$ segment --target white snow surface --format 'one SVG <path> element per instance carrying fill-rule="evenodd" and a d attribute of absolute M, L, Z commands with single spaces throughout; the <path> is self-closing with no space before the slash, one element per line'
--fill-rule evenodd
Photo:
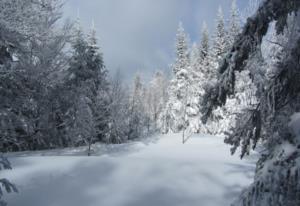
<path fill-rule="evenodd" d="M 1 176 L 9 179 L 16 184 L 19 190 L 19 194 L 5 194 L 3 198 L 12 206 L 123 206 L 229 206 L 245 187 L 251 183 L 253 179 L 256 157 L 253 155 L 241 161 L 238 155 L 230 156 L 229 146 L 225 145 L 222 137 L 199 135 L 193 135 L 186 143 L 182 144 L 181 134 L 170 134 L 166 135 L 158 135 L 139 142 L 116 145 L 94 145 L 94 156 L 84 156 L 85 148 L 68 149 L 37 152 L 12 153 L 8 155 L 14 170 L 2 171 Z"/>

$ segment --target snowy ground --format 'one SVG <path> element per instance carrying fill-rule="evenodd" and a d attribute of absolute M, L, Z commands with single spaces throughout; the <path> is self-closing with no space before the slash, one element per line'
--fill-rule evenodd
<path fill-rule="evenodd" d="M 242 161 L 236 156 L 230 156 L 229 147 L 223 143 L 223 139 L 218 137 L 195 135 L 185 144 L 181 144 L 181 136 L 177 134 L 172 134 L 151 138 L 143 142 L 110 146 L 98 145 L 95 149 L 95 156 L 81 156 L 84 152 L 81 148 L 29 153 L 14 153 L 9 155 L 14 170 L 1 172 L 3 176 L 8 178 L 17 185 L 20 194 L 5 194 L 5 199 L 9 202 L 9 206 L 122 206 L 225 206 L 230 204 L 246 185 L 251 183 L 253 176 L 255 156 Z"/>

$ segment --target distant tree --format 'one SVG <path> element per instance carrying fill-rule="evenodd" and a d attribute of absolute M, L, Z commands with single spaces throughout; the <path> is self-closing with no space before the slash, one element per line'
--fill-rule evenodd
<path fill-rule="evenodd" d="M 198 47 L 197 43 L 193 43 L 191 49 L 189 57 L 190 57 L 190 64 L 192 69 L 194 73 L 194 75 L 197 75 L 200 71 L 201 62 L 200 59 L 200 54 L 199 45 Z"/>
<path fill-rule="evenodd" d="M 189 72 L 190 72 L 189 54 L 188 51 L 188 38 L 183 28 L 182 23 L 180 23 L 177 31 L 176 40 L 176 58 L 175 62 L 172 66 L 174 76 L 170 83 L 168 91 L 169 99 L 166 106 L 167 124 L 169 128 L 165 130 L 170 130 L 174 132 L 179 132 L 186 125 L 184 117 L 184 113 L 183 111 L 185 106 L 185 99 L 187 91 L 188 85 L 190 82 Z"/>
<path fill-rule="evenodd" d="M 148 97 L 147 99 L 148 107 L 150 115 L 150 119 L 154 124 L 154 130 L 160 129 L 163 127 L 164 121 L 160 121 L 159 119 L 162 115 L 164 107 L 167 101 L 167 81 L 164 75 L 161 71 L 159 71 L 155 73 L 153 78 L 150 82 L 148 90 Z"/>
<path fill-rule="evenodd" d="M 230 13 L 229 25 L 228 32 L 227 31 L 228 36 L 227 37 L 228 41 L 227 43 L 229 47 L 232 45 L 237 35 L 240 33 L 241 29 L 241 18 L 236 4 L 236 0 L 232 0 L 232 3 Z M 229 49 L 228 47 L 227 49 Z"/>
<path fill-rule="evenodd" d="M 144 86 L 143 86 L 141 78 L 139 74 L 137 74 L 134 79 L 134 83 L 132 93 L 130 97 L 129 108 L 129 123 L 128 130 L 129 128 L 128 135 L 128 139 L 134 139 L 139 138 L 143 135 L 144 131 L 145 118 L 144 101 Z"/>
<path fill-rule="evenodd" d="M 178 75 L 180 75 L 182 71 L 187 70 L 187 68 L 189 65 L 188 51 L 189 47 L 189 39 L 187 34 L 185 32 L 182 24 L 180 21 L 178 28 L 176 36 L 176 58 L 175 63 L 172 68 L 173 70 L 174 75 L 180 76 Z"/>
<path fill-rule="evenodd" d="M 130 116 L 129 109 L 129 99 L 127 90 L 126 90 L 122 81 L 122 75 L 119 69 L 114 76 L 111 82 L 110 87 L 109 97 L 110 101 L 109 108 L 110 113 L 109 120 L 109 130 L 107 140 L 108 144 L 109 143 L 119 144 L 126 141 L 128 139 L 127 134 L 128 134 L 129 116 Z"/>
<path fill-rule="evenodd" d="M 215 58 L 216 69 L 212 69 L 215 70 L 215 75 L 216 75 L 218 66 L 220 61 L 222 61 L 222 60 L 225 55 L 227 51 L 227 46 L 228 42 L 227 37 L 227 32 L 225 28 L 225 25 L 223 12 L 221 7 L 219 7 L 217 15 L 216 25 L 215 36 L 214 34 L 213 45 L 213 58 Z M 214 77 L 211 78 L 217 78 L 216 76 Z"/>
<path fill-rule="evenodd" d="M 214 77 L 213 73 L 215 73 L 213 68 L 214 64 L 213 53 L 213 49 L 211 45 L 210 39 L 210 35 L 206 24 L 204 21 L 202 28 L 201 40 L 199 49 L 200 51 L 200 61 L 199 59 L 200 69 L 199 74 L 202 74 L 203 82 L 202 80 L 201 85 L 200 87 L 203 88 L 206 83 Z"/>

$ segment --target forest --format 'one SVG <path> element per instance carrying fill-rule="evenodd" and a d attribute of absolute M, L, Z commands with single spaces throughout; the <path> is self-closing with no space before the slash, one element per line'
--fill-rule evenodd
<path fill-rule="evenodd" d="M 300 0 L 249 0 L 245 9 L 240 10 L 236 1 L 232 0 L 229 11 L 224 11 L 220 5 L 216 10 L 214 30 L 210 29 L 204 18 L 198 41 L 192 41 L 183 22 L 179 22 L 175 39 L 174 57 L 167 70 L 156 70 L 148 78 L 141 72 L 132 75 L 130 81 L 125 80 L 122 67 L 115 72 L 111 72 L 105 61 L 105 54 L 102 50 L 94 22 L 88 32 L 82 25 L 80 17 L 73 19 L 64 18 L 64 0 L 0 0 L 0 206 L 13 205 L 43 205 L 73 206 L 85 204 L 111 206 L 184 205 L 188 206 L 201 205 L 262 206 L 296 206 L 300 204 Z M 205 202 L 200 189 L 180 191 L 188 193 L 176 202 L 171 196 L 177 194 L 174 188 L 179 181 L 193 174 L 192 178 L 210 179 L 202 170 L 217 172 L 215 168 L 225 171 L 230 164 L 240 168 L 250 168 L 224 179 L 232 184 L 235 177 L 250 172 L 250 180 L 244 177 L 235 181 L 242 184 L 230 195 L 230 202 L 225 202 L 226 196 L 216 202 Z M 43 182 L 48 178 L 65 188 L 72 188 L 72 184 L 65 187 L 59 180 L 63 175 L 55 173 L 55 167 L 77 178 L 67 177 L 66 185 L 77 179 L 81 195 L 91 187 L 93 180 L 85 179 L 90 175 L 99 182 L 92 194 L 103 194 L 103 199 L 93 202 L 88 196 L 74 202 L 60 201 L 61 196 L 53 192 L 53 203 L 45 197 L 38 202 L 35 192 L 49 184 L 49 190 L 42 190 L 45 194 L 59 186 Z M 143 192 L 125 192 L 126 188 L 119 190 L 117 185 L 132 184 L 123 180 L 140 178 L 141 186 L 136 186 L 131 190 L 141 187 Z M 162 184 L 161 188 L 149 179 L 157 173 L 161 173 Z M 110 183 L 98 178 L 119 172 Z M 127 202 L 126 195 L 142 199 L 135 202 Z M 208 196 L 213 196 L 219 197 L 217 186 Z M 186 164 L 191 164 L 190 170 L 180 171 Z M 199 187 L 195 184 L 189 182 L 187 188 Z M 220 177 L 217 173 L 212 178 L 214 183 Z M 53 174 L 43 173 L 46 169 L 53 170 Z M 36 172 L 27 177 L 30 168 Z M 174 180 L 175 186 L 165 186 Z M 66 197 L 73 195 L 66 192 Z M 109 193 L 112 197 L 106 200 Z M 227 166 L 219 166 L 225 162 Z"/>

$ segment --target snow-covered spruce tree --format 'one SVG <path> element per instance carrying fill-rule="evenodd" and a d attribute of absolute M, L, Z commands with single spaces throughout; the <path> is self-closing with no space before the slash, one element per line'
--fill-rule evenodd
<path fill-rule="evenodd" d="M 202 65 L 202 61 L 208 56 L 209 52 L 210 45 L 209 44 L 210 40 L 209 35 L 209 33 L 206 22 L 203 22 L 201 34 L 201 41 L 199 46 L 199 50 L 200 54 L 199 64 Z"/>
<path fill-rule="evenodd" d="M 230 47 L 232 45 L 234 41 L 236 36 L 240 33 L 241 27 L 240 25 L 241 19 L 236 3 L 236 0 L 232 0 L 231 9 L 230 11 L 229 26 L 227 33 L 228 37 L 227 35 L 228 46 Z M 229 47 L 228 49 L 230 49 Z"/>
<path fill-rule="evenodd" d="M 168 91 L 169 99 L 166 106 L 166 118 L 167 120 L 166 125 L 168 125 L 166 133 L 168 131 L 178 132 L 185 128 L 187 124 L 186 120 L 184 116 L 184 109 L 187 105 L 186 106 L 190 84 L 189 72 L 190 72 L 189 58 L 188 49 L 188 38 L 183 28 L 182 23 L 180 23 L 178 29 L 176 37 L 176 58 L 175 62 L 172 66 L 173 72 L 173 78 L 170 83 Z"/>
<path fill-rule="evenodd" d="M 26 50 L 17 53 L 16 56 L 18 60 L 19 67 L 26 68 L 26 74 L 35 84 L 35 90 L 33 95 L 36 102 L 36 111 L 32 117 L 34 126 L 33 130 L 33 134 L 30 135 L 32 144 L 31 148 L 40 149 L 55 145 L 60 141 L 60 137 L 57 132 L 55 119 L 53 109 L 54 108 L 48 105 L 53 105 L 56 100 L 48 97 L 55 95 L 53 89 L 61 81 L 62 71 L 67 66 L 68 58 L 65 51 L 69 44 L 71 24 L 70 23 L 61 21 L 62 15 L 62 8 L 63 4 L 61 0 L 44 0 L 33 3 L 35 8 L 32 8 L 38 12 L 35 22 L 34 29 L 35 32 L 28 38 Z"/>
<path fill-rule="evenodd" d="M 90 156 L 92 151 L 91 150 L 91 146 L 92 144 L 95 140 L 96 135 L 96 131 L 95 118 L 93 113 L 94 111 L 92 110 L 93 106 L 91 100 L 87 97 L 83 95 L 80 95 L 79 98 L 76 98 L 75 109 L 75 116 L 74 114 L 75 119 L 71 134 L 76 138 L 76 145 L 87 145 L 88 147 L 87 152 L 88 156 Z"/>
<path fill-rule="evenodd" d="M 57 72 L 64 66 L 67 64 L 67 60 L 65 50 L 64 52 L 65 46 L 70 40 L 70 31 L 72 27 L 71 23 L 67 22 L 62 22 L 58 23 L 62 17 L 62 10 L 63 4 L 61 0 L 44 0 L 33 3 L 33 9 L 37 11 L 38 15 L 35 20 L 34 31 L 28 39 L 26 51 L 20 52 L 17 56 L 22 67 L 30 69 L 32 73 L 33 73 L 40 78 L 48 78 L 44 81 L 54 81 L 53 73 Z"/>
<path fill-rule="evenodd" d="M 255 95 L 257 90 L 255 84 L 251 80 L 249 71 L 236 71 L 235 74 L 237 78 L 235 86 L 235 94 L 227 98 L 226 104 L 222 107 L 217 108 L 213 113 L 219 115 L 220 119 L 218 123 L 218 128 L 215 132 L 219 134 L 225 134 L 235 126 L 237 117 L 239 115 L 245 110 L 250 110 L 254 108 L 257 102 Z M 240 25 L 240 18 L 238 10 L 236 5 L 236 1 L 234 0 L 232 2 L 230 14 L 229 25 L 226 38 L 227 45 L 225 53 L 227 53 L 234 41 L 234 40 L 241 30 Z M 248 60 L 246 67 L 246 70 L 252 70 L 260 64 L 257 58 L 254 57 Z M 225 58 L 223 56 L 221 59 Z"/>
<path fill-rule="evenodd" d="M 103 56 L 99 51 L 99 47 L 97 45 L 96 33 L 94 25 L 89 36 L 88 47 L 88 54 L 87 67 L 94 71 L 95 76 L 90 81 L 91 92 L 89 97 L 92 101 L 93 108 L 92 106 L 93 115 L 96 117 L 95 122 L 96 127 L 97 137 L 99 141 L 106 142 L 107 135 L 108 131 L 109 117 L 110 113 L 109 108 L 110 101 L 109 100 L 109 83 L 107 79 L 107 71 L 104 65 Z"/>
<path fill-rule="evenodd" d="M 11 147 L 20 147 L 18 139 L 20 135 L 27 135 L 29 132 L 22 122 L 22 121 L 27 123 L 30 128 L 31 125 L 29 119 L 24 113 L 24 109 L 20 106 L 25 104 L 30 99 L 26 96 L 28 93 L 28 84 L 25 85 L 23 76 L 15 71 L 15 66 L 13 60 L 13 53 L 22 50 L 24 39 L 25 31 L 27 24 L 26 25 L 27 20 L 32 18 L 32 12 L 29 12 L 31 10 L 32 6 L 29 1 L 20 1 L 18 5 L 10 1 L 1 1 L 0 4 L 0 67 L 0 99 L 1 97 L 0 106 L 0 143 L 2 152 L 13 149 Z M 26 17 L 28 18 L 21 18 L 24 11 L 28 12 Z M 29 111 L 33 108 L 28 105 L 27 111 Z M 22 11 L 22 6 L 24 7 Z"/>
<path fill-rule="evenodd" d="M 207 80 L 210 80 L 215 79 L 215 71 L 213 71 L 214 63 L 213 54 L 212 50 L 213 51 L 211 44 L 209 31 L 208 30 L 207 25 L 204 21 L 202 28 L 201 41 L 199 46 L 200 58 L 199 60 L 200 68 L 199 74 L 202 74 L 203 80 L 201 83 L 201 88 L 204 88 L 205 84 L 206 84 L 210 81 Z"/>
<path fill-rule="evenodd" d="M 1 11 L 0 12 L 2 28 L 1 34 L 3 41 L 8 46 L 6 50 L 11 52 L 10 66 L 5 66 L 6 70 L 2 70 L 1 75 L 1 102 L 4 109 L 1 118 L 5 119 L 1 127 L 2 136 L 9 137 L 12 139 L 4 148 L 8 150 L 40 149 L 48 147 L 55 142 L 58 137 L 54 123 L 54 121 L 50 121 L 52 114 L 50 105 L 52 104 L 49 93 L 54 82 L 53 74 L 63 68 L 63 62 L 66 62 L 63 53 L 68 38 L 67 31 L 68 26 L 62 28 L 56 24 L 60 19 L 60 5 L 59 1 L 7 1 L 5 0 L 0 2 Z"/>
<path fill-rule="evenodd" d="M 256 147 L 258 141 L 262 141 L 265 148 L 257 164 L 256 173 L 253 184 L 245 191 L 234 205 L 253 205 L 260 206 L 264 205 L 276 206 L 283 205 L 292 206 L 300 204 L 300 197 L 299 174 L 300 170 L 299 161 L 300 156 L 299 145 L 299 121 L 298 114 L 300 106 L 299 103 L 300 90 L 299 85 L 299 72 L 300 44 L 299 25 L 300 23 L 299 14 L 294 17 L 294 21 L 290 22 L 288 19 L 297 12 L 299 12 L 300 2 L 296 0 L 285 1 L 283 0 L 265 0 L 258 9 L 258 11 L 253 17 L 249 18 L 241 33 L 236 39 L 233 46 L 224 61 L 220 68 L 220 77 L 216 85 L 209 90 L 205 97 L 206 103 L 203 107 L 204 116 L 202 120 L 206 121 L 208 117 L 216 106 L 221 106 L 225 103 L 228 96 L 234 93 L 236 78 L 235 71 L 241 71 L 245 69 L 245 61 L 256 56 L 261 53 L 260 48 L 263 38 L 266 34 L 272 21 L 276 21 L 276 32 L 279 34 L 285 32 L 286 28 L 295 28 L 293 34 L 287 37 L 287 42 L 284 46 L 284 56 L 279 60 L 274 68 L 274 76 L 267 81 L 259 82 L 255 82 L 258 89 L 257 94 L 258 102 L 255 109 L 245 111 L 239 116 L 238 123 L 231 134 L 226 138 L 226 142 L 233 145 L 232 152 L 236 151 L 237 147 L 241 146 L 241 157 L 249 153 L 250 149 Z M 250 70 L 250 75 L 255 78 L 255 70 Z"/>
<path fill-rule="evenodd" d="M 227 51 L 227 47 L 228 41 L 227 36 L 227 32 L 225 28 L 225 24 L 223 12 L 222 7 L 219 7 L 218 10 L 217 14 L 216 27 L 213 42 L 213 56 L 215 59 L 216 68 L 218 67 L 220 60 L 221 62 L 224 56 Z M 216 77 L 217 69 L 213 69 L 215 72 L 213 77 L 210 78 L 218 78 Z"/>
<path fill-rule="evenodd" d="M 73 52 L 65 83 L 66 86 L 70 92 L 70 101 L 72 101 L 74 105 L 68 108 L 65 112 L 69 114 L 69 120 L 67 120 L 68 124 L 65 128 L 68 139 L 72 141 L 75 144 L 80 144 L 84 142 L 90 145 L 96 138 L 101 141 L 105 141 L 106 134 L 108 130 L 108 118 L 103 117 L 108 114 L 108 100 L 104 100 L 103 98 L 108 98 L 108 95 L 104 95 L 108 88 L 106 77 L 106 71 L 103 62 L 102 55 L 98 52 L 98 48 L 96 45 L 95 33 L 93 30 L 87 42 L 80 28 L 76 30 L 76 37 L 73 46 Z"/>
<path fill-rule="evenodd" d="M 0 23 L 0 82 L 0 95 L 1 99 L 0 104 L 0 132 L 1 148 L 2 152 L 16 148 L 20 148 L 21 144 L 19 140 L 24 137 L 28 137 L 32 130 L 30 129 L 33 125 L 31 121 L 30 113 L 35 110 L 34 106 L 28 104 L 32 93 L 29 88 L 33 86 L 31 82 L 27 80 L 28 84 L 24 84 L 25 79 L 22 73 L 16 70 L 13 60 L 14 53 L 20 51 L 24 48 L 25 34 L 28 27 L 27 20 L 32 18 L 34 14 L 31 10 L 33 5 L 29 1 L 19 2 L 20 4 L 16 6 L 16 2 L 6 1 L 1 1 L 0 4 L 1 9 L 0 14 L 1 18 Z M 28 12 L 26 17 L 22 18 L 23 12 L 24 11 Z M 25 143 L 21 145 L 25 147 Z M 24 108 L 25 105 L 29 107 Z"/>
<path fill-rule="evenodd" d="M 200 55 L 200 51 L 199 46 L 195 43 L 194 43 L 191 48 L 190 55 L 189 53 L 190 63 L 190 68 L 188 76 L 189 76 L 189 83 L 188 81 L 189 87 L 188 92 L 187 96 L 188 96 L 186 108 L 186 117 L 188 121 L 188 128 L 185 128 L 188 130 L 187 133 L 191 133 L 200 132 L 200 123 L 199 119 L 200 113 L 199 102 L 204 90 L 203 91 L 202 85 L 203 87 L 203 82 L 207 80 L 204 79 L 204 72 L 202 71 L 203 67 L 201 64 L 205 61 L 205 57 Z"/>
<path fill-rule="evenodd" d="M 203 71 L 205 75 L 201 88 L 202 92 L 201 101 L 203 101 L 204 90 L 214 84 L 217 80 L 217 70 L 218 66 L 227 52 L 228 43 L 227 34 L 225 27 L 223 12 L 221 7 L 219 7 L 218 10 L 216 22 L 216 26 L 213 40 L 212 41 L 212 47 L 208 51 L 208 53 L 205 58 L 202 62 Z M 212 117 L 206 125 L 202 125 L 202 132 L 206 132 L 212 134 L 222 134 L 227 126 L 225 125 L 228 115 L 227 111 L 223 108 L 218 108 L 213 112 Z"/>
<path fill-rule="evenodd" d="M 214 128 L 211 128 L 211 131 L 216 134 L 221 134 L 223 135 L 234 126 L 238 114 L 240 114 L 243 110 L 252 108 L 256 101 L 255 96 L 256 87 L 251 81 L 250 75 L 246 70 L 241 72 L 236 72 L 235 75 L 239 77 L 235 86 L 235 94 L 228 97 L 226 104 L 222 107 L 218 107 L 213 113 L 212 116 L 214 117 L 212 122 L 215 124 Z M 230 13 L 229 26 L 228 31 L 225 31 L 226 35 L 216 35 L 215 42 L 222 42 L 214 45 L 218 45 L 216 51 L 220 51 L 223 53 L 215 52 L 216 58 L 216 71 L 230 47 L 232 45 L 235 38 L 239 33 L 241 29 L 240 26 L 240 19 L 235 0 L 233 0 Z M 219 12 L 218 17 L 216 33 L 219 34 L 224 34 L 223 23 L 221 12 Z M 249 68 L 254 66 L 254 58 L 247 66 L 248 70 Z"/>
<path fill-rule="evenodd" d="M 7 204 L 3 199 L 4 191 L 8 192 L 9 193 L 14 192 L 18 192 L 18 191 L 15 185 L 13 184 L 8 180 L 4 178 L 0 178 L 0 206 L 7 206 Z M 12 169 L 10 163 L 6 158 L 1 155 L 0 158 L 0 171 L 4 169 Z"/>
<path fill-rule="evenodd" d="M 214 81 L 216 80 L 212 79 L 214 75 L 212 74 L 213 70 L 214 60 L 212 55 L 210 43 L 209 34 L 206 23 L 204 22 L 202 27 L 201 36 L 201 40 L 199 46 L 195 43 L 193 45 L 191 49 L 189 57 L 190 61 L 190 69 L 188 75 L 190 88 L 188 92 L 189 101 L 187 102 L 188 106 L 186 109 L 187 116 L 189 123 L 189 127 L 188 125 L 189 132 L 209 132 L 208 127 L 199 121 L 199 116 L 201 116 L 200 107 L 200 103 L 204 94 L 205 88 L 210 81 L 210 80 Z"/>

